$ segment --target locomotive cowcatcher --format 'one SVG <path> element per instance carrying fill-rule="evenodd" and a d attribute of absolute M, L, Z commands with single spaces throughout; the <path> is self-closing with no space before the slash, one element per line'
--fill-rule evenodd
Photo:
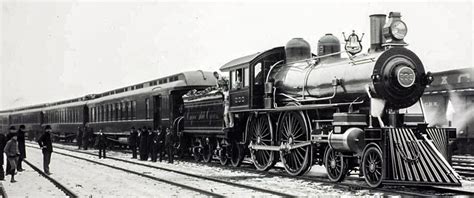
<path fill-rule="evenodd" d="M 234 118 L 234 127 L 223 129 L 223 95 L 221 89 L 199 94 L 188 94 L 184 96 L 184 115 L 175 120 L 174 125 L 178 133 L 181 148 L 189 148 L 196 160 L 210 161 L 215 154 L 223 165 L 231 162 L 233 166 L 239 166 L 245 156 L 249 156 L 258 170 L 265 171 L 273 167 L 277 162 L 281 162 L 288 174 L 296 176 L 306 173 L 315 164 L 325 166 L 329 179 L 335 182 L 341 181 L 352 171 L 357 171 L 370 187 L 377 187 L 383 184 L 418 185 L 461 185 L 460 178 L 448 162 L 451 144 L 456 137 L 455 129 L 429 127 L 425 121 L 420 100 L 424 90 L 432 80 L 430 73 L 425 71 L 423 64 L 416 54 L 408 49 L 404 39 L 408 30 L 399 12 L 392 12 L 388 15 L 370 15 L 370 48 L 367 53 L 362 53 L 361 39 L 354 33 L 347 38 L 345 49 L 341 51 L 338 38 L 328 33 L 319 40 L 316 55 L 311 52 L 310 44 L 300 38 L 291 39 L 284 47 L 278 47 L 233 60 L 221 67 L 220 71 L 229 73 L 230 110 Z"/>

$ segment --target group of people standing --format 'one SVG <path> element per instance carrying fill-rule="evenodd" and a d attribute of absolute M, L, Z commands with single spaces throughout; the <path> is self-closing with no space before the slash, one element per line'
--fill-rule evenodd
<path fill-rule="evenodd" d="M 86 150 L 88 149 L 90 145 L 91 139 L 93 132 L 91 127 L 87 126 L 87 123 L 86 126 L 80 126 L 78 127 L 78 131 L 76 135 L 76 138 L 78 149 L 82 149 Z"/>
<path fill-rule="evenodd" d="M 4 134 L 0 134 L 0 149 L 2 149 L 5 154 L 7 158 L 7 165 L 5 170 L 3 169 L 4 157 L 3 153 L 0 156 L 0 180 L 4 180 L 6 175 L 11 175 L 11 183 L 16 182 L 15 178 L 16 171 L 21 172 L 25 170 L 22 167 L 22 161 L 26 158 L 25 137 L 25 126 L 21 125 L 18 130 L 12 125 L 9 129 L 9 133 L 5 136 Z M 52 149 L 52 145 L 50 131 L 51 133 L 51 128 L 48 124 L 45 128 L 45 131 L 38 140 L 39 145 L 42 150 L 43 156 L 43 166 L 45 174 L 51 174 L 49 171 L 49 166 L 51 157 Z"/>
<path fill-rule="evenodd" d="M 1 161 L 0 180 L 4 180 L 6 175 L 11 175 L 11 182 L 17 182 L 14 178 L 16 171 L 20 172 L 24 170 L 22 167 L 22 160 L 26 157 L 25 140 L 25 126 L 21 125 L 18 130 L 13 126 L 9 128 L 9 133 L 5 136 L 4 134 L 0 134 L 0 146 L 2 150 L 5 154 L 7 158 L 6 170 L 3 169 L 4 157 L 3 152 L 1 156 Z"/>
<path fill-rule="evenodd" d="M 137 129 L 134 127 L 132 127 L 130 133 L 129 139 L 128 140 L 130 149 L 132 150 L 132 158 L 135 159 L 137 158 L 137 150 L 138 148 L 139 160 L 146 161 L 149 159 L 154 162 L 156 162 L 159 154 L 160 163 L 167 154 L 168 158 L 168 162 L 173 163 L 174 152 L 173 139 L 173 135 L 170 128 L 162 128 L 152 131 L 151 127 L 144 127 Z"/>
<path fill-rule="evenodd" d="M 76 142 L 79 150 L 80 149 L 88 150 L 89 147 L 91 142 L 91 138 L 93 138 L 93 132 L 92 128 L 87 125 L 83 126 L 78 126 L 78 131 L 76 135 Z M 102 158 L 106 158 L 107 139 L 106 134 L 102 132 L 102 129 L 98 132 L 96 140 L 95 145 L 99 150 L 99 159 Z"/>

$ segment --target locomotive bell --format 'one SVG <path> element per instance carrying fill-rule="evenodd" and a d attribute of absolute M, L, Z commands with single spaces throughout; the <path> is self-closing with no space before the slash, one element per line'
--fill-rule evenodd
<path fill-rule="evenodd" d="M 289 41 L 288 42 L 285 47 L 286 58 L 286 62 L 289 63 L 293 62 L 307 59 L 311 58 L 312 55 L 310 46 L 308 42 L 301 38 L 294 38 Z"/>
<path fill-rule="evenodd" d="M 327 34 L 320 38 L 318 42 L 318 56 L 322 56 L 324 55 L 331 54 L 335 53 L 340 52 L 340 48 L 341 48 L 339 39 L 335 36 L 330 33 L 327 33 Z M 340 58 L 340 54 L 335 54 L 329 57 Z"/>

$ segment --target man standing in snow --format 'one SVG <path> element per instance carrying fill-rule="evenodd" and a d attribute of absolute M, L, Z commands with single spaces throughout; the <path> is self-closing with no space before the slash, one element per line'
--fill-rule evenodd
<path fill-rule="evenodd" d="M 147 144 L 148 136 L 148 132 L 145 126 L 141 129 L 140 136 L 140 143 L 139 148 L 140 156 L 140 160 L 147 160 L 148 156 L 148 148 Z"/>
<path fill-rule="evenodd" d="M 20 154 L 18 146 L 17 135 L 15 134 L 13 134 L 11 138 L 6 144 L 4 150 L 3 150 L 7 157 L 7 160 L 10 165 L 10 169 L 9 171 L 11 175 L 11 182 L 13 183 L 17 181 L 14 178 L 16 167 L 17 161 Z"/>
<path fill-rule="evenodd" d="M 172 135 L 173 135 L 170 129 L 171 128 L 166 128 L 165 145 L 166 150 L 168 157 L 168 163 L 173 163 L 174 155 L 174 147 L 173 149 L 174 144 Z"/>
<path fill-rule="evenodd" d="M 152 139 L 151 156 L 151 161 L 156 162 L 157 160 L 158 151 L 159 145 L 159 130 L 155 130 L 152 134 L 153 139 Z"/>
<path fill-rule="evenodd" d="M 17 132 L 16 128 L 13 126 L 12 125 L 9 129 L 9 133 L 7 134 L 6 139 L 7 143 L 13 136 L 16 136 Z M 7 160 L 6 171 L 6 175 L 11 174 L 11 165 Z M 16 166 L 16 161 L 15 164 Z"/>
<path fill-rule="evenodd" d="M 22 168 L 22 162 L 24 158 L 26 158 L 25 140 L 25 125 L 21 125 L 17 133 L 17 138 L 20 155 L 18 159 L 17 165 L 17 169 L 20 173 L 21 172 L 25 169 Z"/>
<path fill-rule="evenodd" d="M 43 164 L 44 172 L 49 175 L 51 174 L 49 170 L 49 166 L 51 158 L 51 155 L 53 151 L 51 136 L 51 127 L 52 126 L 48 125 L 45 127 L 45 131 L 42 135 L 38 140 L 38 143 L 41 149 L 42 149 L 43 157 Z"/>
<path fill-rule="evenodd" d="M 133 128 L 132 126 L 130 133 L 129 140 L 129 146 L 132 151 L 132 159 L 136 159 L 137 157 L 137 147 L 138 137 L 138 133 L 134 126 Z"/>
<path fill-rule="evenodd" d="M 98 144 L 97 144 L 99 151 L 99 159 L 104 158 L 105 160 L 106 156 L 106 152 L 107 142 L 105 134 L 104 134 L 101 129 L 99 132 L 98 138 L 97 136 L 98 140 Z"/>
<path fill-rule="evenodd" d="M 81 149 L 82 145 L 82 140 L 84 131 L 82 126 L 80 126 L 78 127 L 78 131 L 76 137 L 76 138 L 78 149 Z"/>

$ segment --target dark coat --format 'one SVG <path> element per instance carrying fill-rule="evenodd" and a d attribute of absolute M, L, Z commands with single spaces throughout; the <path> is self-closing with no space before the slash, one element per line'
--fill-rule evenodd
<path fill-rule="evenodd" d="M 6 136 L 4 134 L 0 134 L 0 147 L 1 151 L 3 151 L 5 147 L 7 140 Z M 3 165 L 4 163 L 4 155 L 2 154 L 0 154 L 0 165 Z"/>
<path fill-rule="evenodd" d="M 142 130 L 140 134 L 140 146 L 139 144 L 140 149 L 140 153 L 146 153 L 148 149 L 147 144 L 148 136 L 148 132 L 146 130 Z"/>
<path fill-rule="evenodd" d="M 138 134 L 137 130 L 133 130 L 130 134 L 129 139 L 129 146 L 132 147 L 136 147 L 138 144 Z"/>
<path fill-rule="evenodd" d="M 18 130 L 17 135 L 18 145 L 20 153 L 20 155 L 22 158 L 26 158 L 25 140 L 25 132 L 22 130 Z"/>
<path fill-rule="evenodd" d="M 44 132 L 38 140 L 39 145 L 42 149 L 43 153 L 45 152 L 49 152 L 49 153 L 53 152 L 53 148 L 52 143 L 51 136 L 49 132 Z"/>
<path fill-rule="evenodd" d="M 171 131 L 167 133 L 166 132 L 165 139 L 165 146 L 168 147 L 173 146 L 173 135 Z"/>
<path fill-rule="evenodd" d="M 148 130 L 147 129 L 148 133 L 147 144 L 148 148 L 148 152 L 152 152 L 153 146 L 153 142 L 154 138 L 156 135 L 157 134 L 152 132 Z"/>
<path fill-rule="evenodd" d="M 166 132 L 164 131 L 162 131 L 158 133 L 159 145 L 160 147 L 164 147 L 165 141 Z"/>
<path fill-rule="evenodd" d="M 76 137 L 77 143 L 80 147 L 81 146 L 83 137 L 84 131 L 83 127 L 79 127 L 78 130 Z"/>
<path fill-rule="evenodd" d="M 106 135 L 102 133 L 103 134 L 99 134 L 98 137 L 98 145 L 97 143 L 98 148 L 103 149 L 105 149 L 107 146 L 107 142 Z"/>
<path fill-rule="evenodd" d="M 152 160 L 156 161 L 157 155 L 158 154 L 160 145 L 159 144 L 159 135 L 156 133 L 152 133 L 153 138 L 152 139 L 151 154 L 152 152 Z"/>

